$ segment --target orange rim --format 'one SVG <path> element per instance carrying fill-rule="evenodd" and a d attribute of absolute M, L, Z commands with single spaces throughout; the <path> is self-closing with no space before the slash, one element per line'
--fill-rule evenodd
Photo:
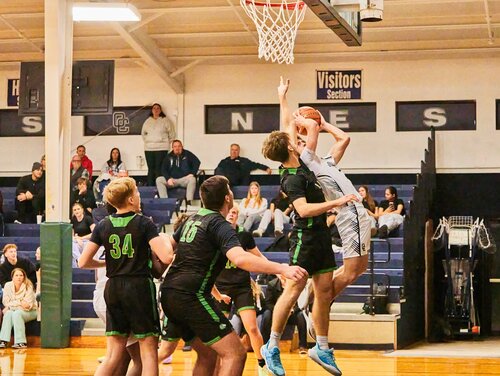
<path fill-rule="evenodd" d="M 285 6 L 281 3 L 270 3 L 255 1 L 250 0 L 246 0 L 247 5 L 248 4 L 253 4 L 257 6 L 261 6 L 280 7 L 284 7 L 289 10 L 294 10 L 297 6 L 300 10 L 301 9 L 305 6 L 305 4 L 302 0 L 294 4 L 288 4 Z"/>

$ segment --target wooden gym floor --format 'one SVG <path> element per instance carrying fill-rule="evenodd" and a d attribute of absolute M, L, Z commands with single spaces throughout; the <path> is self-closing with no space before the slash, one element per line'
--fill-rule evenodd
<path fill-rule="evenodd" d="M 441 376 L 464 375 L 500 375 L 500 359 L 470 359 L 432 358 L 384 357 L 383 352 L 369 351 L 354 351 L 340 350 L 335 353 L 344 376 L 419 376 L 424 375 Z M 31 347 L 26 350 L 16 350 L 8 349 L 0 351 L 0 375 L 6 375 L 93 375 L 98 364 L 96 359 L 105 353 L 105 348 L 86 348 L 44 349 Z M 305 356 L 294 353 L 283 353 L 282 358 L 288 376 L 325 375 L 325 371 Z M 183 376 L 190 375 L 195 359 L 195 353 L 176 350 L 172 365 L 160 365 L 160 375 L 171 376 Z M 249 352 L 244 375 L 251 376 L 256 375 L 256 362 L 253 354 Z"/>

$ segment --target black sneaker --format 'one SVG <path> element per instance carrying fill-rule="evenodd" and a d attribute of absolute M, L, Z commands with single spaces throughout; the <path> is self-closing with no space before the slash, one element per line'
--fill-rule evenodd
<path fill-rule="evenodd" d="M 388 227 L 386 225 L 382 225 L 384 226 L 379 227 L 378 232 L 378 236 L 380 239 L 384 239 L 388 238 Z"/>
<path fill-rule="evenodd" d="M 25 343 L 16 343 L 12 345 L 12 348 L 15 349 L 23 349 L 27 348 L 27 344 Z"/>

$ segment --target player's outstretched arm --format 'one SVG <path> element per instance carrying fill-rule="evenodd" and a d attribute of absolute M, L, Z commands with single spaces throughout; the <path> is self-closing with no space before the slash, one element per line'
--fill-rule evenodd
<path fill-rule="evenodd" d="M 306 218 L 320 215 L 336 207 L 339 207 L 353 201 L 360 202 L 357 196 L 353 194 L 348 194 L 350 195 L 343 196 L 335 200 L 332 200 L 320 203 L 308 203 L 304 197 L 297 199 L 292 203 L 296 211 L 302 218 Z"/>
<path fill-rule="evenodd" d="M 289 134 L 290 140 L 294 144 L 296 141 L 297 133 L 295 124 L 295 120 L 290 110 L 287 98 L 287 93 L 289 88 L 290 80 L 288 79 L 284 79 L 283 76 L 280 76 L 280 84 L 278 87 L 278 93 L 280 105 L 280 109 L 281 129 L 282 129 Z"/>
<path fill-rule="evenodd" d="M 308 274 L 306 270 L 297 266 L 289 266 L 273 262 L 244 251 L 242 247 L 232 247 L 226 254 L 227 258 L 239 268 L 251 272 L 271 274 L 282 274 L 287 278 L 296 281 L 307 278 Z"/>
<path fill-rule="evenodd" d="M 106 265 L 104 260 L 95 260 L 94 257 L 99 248 L 99 245 L 90 241 L 88 241 L 79 259 L 78 260 L 78 264 L 79 268 L 86 269 L 94 269 L 107 266 Z"/>
<path fill-rule="evenodd" d="M 171 263 L 173 259 L 173 250 L 171 241 L 169 236 L 165 237 L 166 236 L 157 236 L 149 241 L 149 245 L 154 253 L 159 259 L 163 264 L 167 265 Z"/>
<path fill-rule="evenodd" d="M 347 133 L 346 133 L 339 128 L 325 121 L 322 115 L 322 121 L 321 128 L 332 135 L 335 140 L 335 142 L 330 150 L 330 154 L 334 160 L 337 165 L 342 158 L 350 142 L 350 138 Z"/>

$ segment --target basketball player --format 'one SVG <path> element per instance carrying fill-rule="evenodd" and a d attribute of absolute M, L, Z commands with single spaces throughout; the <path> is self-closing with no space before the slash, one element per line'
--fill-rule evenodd
<path fill-rule="evenodd" d="M 148 218 L 140 215 L 140 195 L 134 179 L 125 177 L 112 181 L 107 187 L 105 194 L 106 201 L 118 210 L 117 212 L 100 221 L 93 231 L 92 236 L 78 261 L 80 268 L 98 268 L 105 265 L 108 279 L 104 293 L 107 308 L 106 319 L 107 351 L 105 360 L 97 370 L 95 375 L 111 375 L 123 362 L 127 341 L 130 334 L 139 339 L 140 353 L 142 365 L 142 375 L 158 375 L 157 353 L 158 337 L 160 332 L 155 287 L 151 276 L 152 252 L 165 264 L 170 264 L 173 254 L 170 243 L 162 240 L 154 223 Z M 105 247 L 105 262 L 92 259 L 101 245 Z"/>
<path fill-rule="evenodd" d="M 303 162 L 317 177 L 327 199 L 331 199 L 348 194 L 356 196 L 358 201 L 336 208 L 337 214 L 335 221 L 342 241 L 343 259 L 343 265 L 334 272 L 334 277 L 332 281 L 332 295 L 334 299 L 349 285 L 365 272 L 368 264 L 368 253 L 370 248 L 371 230 L 369 215 L 361 203 L 362 199 L 353 184 L 337 166 L 343 156 L 350 141 L 349 137 L 345 132 L 329 123 L 321 115 L 321 124 L 317 124 L 314 120 L 306 119 L 297 111 L 292 115 L 289 110 L 286 96 L 289 85 L 289 79 L 284 82 L 282 77 L 278 89 L 280 101 L 282 120 L 287 131 L 292 139 L 296 138 L 297 129 L 305 129 L 307 133 L 306 145 L 301 151 L 300 158 Z M 335 141 L 328 155 L 322 159 L 315 154 L 319 133 L 321 129 L 326 131 L 332 135 Z"/>
<path fill-rule="evenodd" d="M 331 238 L 326 223 L 326 212 L 357 199 L 356 195 L 347 195 L 334 200 L 326 201 L 322 190 L 314 174 L 301 162 L 295 144 L 297 140 L 291 140 L 287 132 L 274 131 L 265 139 L 262 151 L 265 158 L 280 162 L 281 188 L 289 198 L 294 207 L 296 217 L 290 238 L 290 264 L 303 266 L 312 277 L 315 293 L 312 313 L 316 332 L 318 345 L 309 353 L 311 357 L 332 374 L 341 375 L 333 356 L 333 351 L 328 348 L 328 334 L 330 303 L 332 298 L 331 283 L 333 275 L 333 271 L 336 267 L 334 255 L 331 248 Z M 275 306 L 270 338 L 269 342 L 260 349 L 268 369 L 275 375 L 280 376 L 285 374 L 279 355 L 279 341 L 289 315 L 293 307 L 305 285 L 306 281 L 302 280 L 298 282 L 288 281 L 283 292 Z"/>
<path fill-rule="evenodd" d="M 254 296 L 251 285 L 251 278 L 249 272 L 239 268 L 228 260 L 224 268 L 216 279 L 216 286 L 220 293 L 224 294 L 230 297 L 249 337 L 252 347 L 257 358 L 259 375 L 266 375 L 264 370 L 265 362 L 260 353 L 260 349 L 263 344 L 263 339 L 258 327 Z M 236 224 L 238 217 L 239 211 L 237 207 L 233 206 L 227 215 L 226 219 L 236 231 L 242 248 L 258 257 L 265 258 L 256 246 L 254 239 L 251 233 L 244 230 Z M 232 305 L 222 302 L 218 305 L 227 317 L 228 316 Z"/>
<path fill-rule="evenodd" d="M 175 259 L 167 273 L 161 288 L 161 301 L 163 310 L 169 320 L 169 330 L 190 343 L 198 355 L 192 374 L 199 376 L 213 375 L 218 355 L 220 359 L 219 376 L 233 376 L 242 374 L 246 357 L 246 353 L 239 338 L 232 329 L 231 325 L 214 301 L 210 294 L 216 278 L 228 260 L 238 267 L 248 271 L 275 274 L 282 274 L 293 281 L 304 284 L 308 273 L 300 267 L 278 264 L 244 251 L 234 230 L 225 218 L 233 205 L 233 195 L 229 187 L 228 178 L 216 175 L 203 182 L 200 188 L 200 196 L 204 207 L 190 217 L 175 233 L 172 240 L 176 253 Z"/>

